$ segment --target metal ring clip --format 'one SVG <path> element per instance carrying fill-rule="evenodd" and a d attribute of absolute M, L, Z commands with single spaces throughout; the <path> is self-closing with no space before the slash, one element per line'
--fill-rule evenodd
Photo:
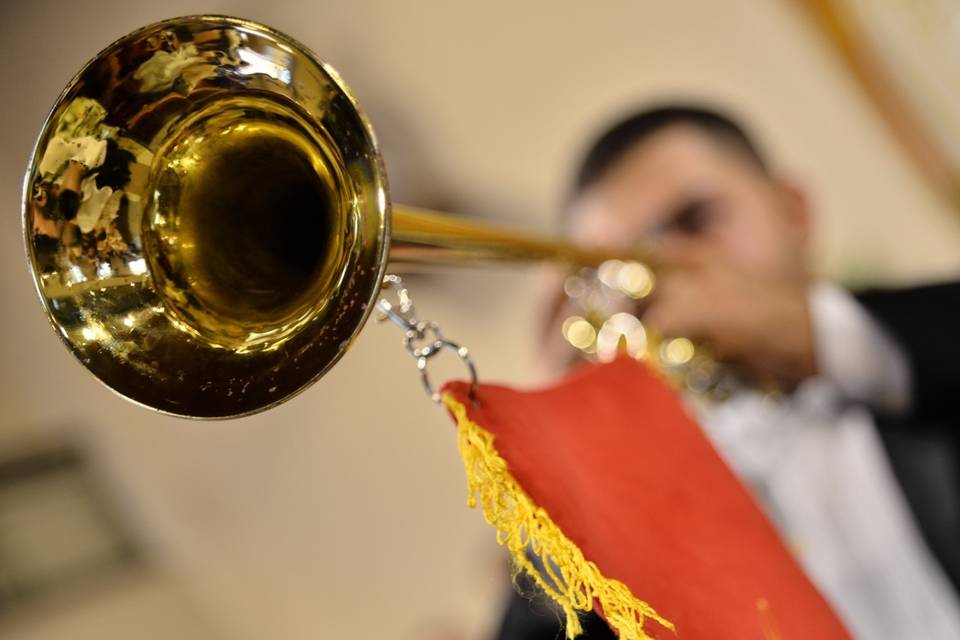
<path fill-rule="evenodd" d="M 440 403 L 441 397 L 432 385 L 427 370 L 428 360 L 445 350 L 454 351 L 467 367 L 470 377 L 470 398 L 473 403 L 477 404 L 478 382 L 476 368 L 467 348 L 444 338 L 438 323 L 431 321 L 421 321 L 417 319 L 412 299 L 400 276 L 390 274 L 384 277 L 384 289 L 395 291 L 396 300 L 392 302 L 385 297 L 381 297 L 377 303 L 377 308 L 380 313 L 379 321 L 389 320 L 404 330 L 404 347 L 416 360 L 424 389 L 434 402 Z"/>
<path fill-rule="evenodd" d="M 450 341 L 445 340 L 440 343 L 440 348 L 454 351 L 466 366 L 469 372 L 471 383 L 469 396 L 472 403 L 477 404 L 478 400 L 477 396 L 478 392 L 478 380 L 475 366 L 467 348 Z M 440 395 L 434 388 L 429 378 L 427 367 L 428 360 L 430 356 L 422 356 L 417 359 L 417 366 L 420 373 L 422 383 L 425 390 L 434 402 L 440 403 L 441 399 Z M 430 355 L 435 355 L 440 351 L 433 351 Z"/>

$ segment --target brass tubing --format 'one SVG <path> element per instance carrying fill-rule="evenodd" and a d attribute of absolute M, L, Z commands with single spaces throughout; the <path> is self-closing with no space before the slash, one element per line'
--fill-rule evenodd
<path fill-rule="evenodd" d="M 573 266 L 596 266 L 609 259 L 645 260 L 639 251 L 629 252 L 582 248 L 562 240 L 556 240 L 533 234 L 515 231 L 430 210 L 394 205 L 392 212 L 391 244 L 388 261 L 391 268 L 413 266 L 463 266 L 494 263 L 516 264 L 520 263 L 551 262 Z"/>

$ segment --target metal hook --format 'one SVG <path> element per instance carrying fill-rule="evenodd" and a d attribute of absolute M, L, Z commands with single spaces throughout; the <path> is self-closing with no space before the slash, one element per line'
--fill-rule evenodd
<path fill-rule="evenodd" d="M 396 292 L 396 301 L 392 302 L 385 297 L 381 297 L 377 303 L 377 308 L 380 313 L 379 321 L 389 320 L 404 330 L 404 347 L 416 360 L 424 389 L 434 402 L 441 403 L 441 396 L 432 385 L 427 370 L 428 360 L 444 350 L 454 351 L 467 367 L 470 377 L 470 399 L 474 406 L 478 405 L 478 392 L 479 384 L 475 365 L 468 349 L 444 338 L 438 323 L 431 321 L 418 321 L 412 300 L 401 278 L 397 275 L 389 274 L 384 277 L 384 287 Z"/>

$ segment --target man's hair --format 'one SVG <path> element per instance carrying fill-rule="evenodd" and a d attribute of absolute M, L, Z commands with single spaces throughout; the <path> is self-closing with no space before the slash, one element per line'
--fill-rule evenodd
<path fill-rule="evenodd" d="M 745 130 L 731 118 L 716 111 L 700 107 L 685 105 L 666 105 L 637 113 L 622 120 L 605 131 L 587 152 L 575 178 L 574 192 L 579 193 L 597 181 L 631 149 L 654 134 L 672 126 L 689 126 L 697 129 L 716 141 L 737 152 L 763 172 L 767 173 L 767 165 L 760 151 Z"/>

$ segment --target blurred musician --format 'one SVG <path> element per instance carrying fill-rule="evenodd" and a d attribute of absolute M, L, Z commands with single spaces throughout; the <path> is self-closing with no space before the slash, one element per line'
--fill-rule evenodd
<path fill-rule="evenodd" d="M 720 405 L 705 409 L 700 421 L 718 449 L 756 497 L 809 574 L 858 639 L 960 639 L 960 404 L 960 284 L 941 284 L 910 289 L 852 292 L 814 277 L 809 266 L 810 209 L 802 191 L 770 167 L 741 127 L 722 115 L 698 108 L 668 107 L 642 113 L 613 126 L 591 147 L 578 174 L 566 224 L 568 234 L 582 244 L 630 247 L 639 242 L 652 246 L 665 267 L 659 269 L 657 287 L 642 316 L 645 324 L 667 336 L 686 336 L 707 344 L 717 358 L 783 390 L 777 399 L 756 391 L 741 391 Z M 560 636 L 558 619 L 524 597 L 514 595 L 499 633 L 502 640 L 552 640 Z M 614 637 L 594 615 L 586 624 L 592 638 Z"/>

